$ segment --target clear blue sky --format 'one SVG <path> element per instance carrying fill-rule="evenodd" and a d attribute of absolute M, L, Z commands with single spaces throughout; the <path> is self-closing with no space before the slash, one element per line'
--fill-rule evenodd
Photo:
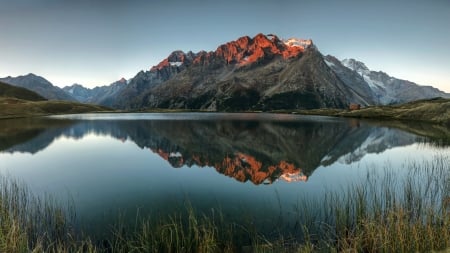
<path fill-rule="evenodd" d="M 450 93 L 450 0 L 386 0 L 368 1 L 346 0 L 324 0 L 228 1 L 198 0 L 189 1 L 99 0 L 0 0 L 0 77 L 26 74 L 31 72 L 43 76 L 59 87 L 79 82 L 88 87 L 109 84 L 122 77 L 131 78 L 140 70 L 147 70 L 169 55 L 172 51 L 180 49 L 185 51 L 214 50 L 221 44 L 244 35 L 254 36 L 258 33 L 273 33 L 283 38 L 295 37 L 302 38 L 311 38 L 323 54 L 330 54 L 340 58 L 353 58 L 363 61 L 372 70 L 382 70 L 393 76 L 426 85 L 432 85 Z"/>

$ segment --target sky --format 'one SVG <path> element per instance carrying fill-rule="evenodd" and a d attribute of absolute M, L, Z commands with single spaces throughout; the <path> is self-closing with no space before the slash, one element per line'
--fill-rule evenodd
<path fill-rule="evenodd" d="M 354 58 L 363 62 L 372 70 L 381 70 L 392 76 L 425 85 L 430 85 L 450 93 L 450 0 L 382 0 L 372 1 L 350 0 L 278 0 L 274 1 L 202 0 L 167 0 L 163 1 L 137 0 L 0 0 L 0 77 L 21 75 L 32 73 L 42 76 L 55 85 L 62 87 L 76 83 L 89 87 L 107 85 L 123 77 L 127 79 L 134 77 L 140 70 L 148 70 L 168 56 L 173 50 L 193 51 L 214 50 L 220 45 L 246 35 L 252 37 L 259 33 L 273 34 L 286 39 L 291 37 L 312 39 L 323 55 L 330 54 L 340 59 Z"/>

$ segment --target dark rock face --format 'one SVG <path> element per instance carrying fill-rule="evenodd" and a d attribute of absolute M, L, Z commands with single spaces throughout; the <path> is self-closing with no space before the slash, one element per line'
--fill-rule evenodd
<path fill-rule="evenodd" d="M 34 75 L 35 74 L 29 74 L 24 76 L 12 77 L 0 78 L 0 80 L 8 84 L 15 86 L 21 87 L 35 92 L 45 98 L 51 100 L 59 100 L 76 101 L 76 99 L 71 96 L 58 87 L 54 86 L 47 80 L 42 77 Z"/>

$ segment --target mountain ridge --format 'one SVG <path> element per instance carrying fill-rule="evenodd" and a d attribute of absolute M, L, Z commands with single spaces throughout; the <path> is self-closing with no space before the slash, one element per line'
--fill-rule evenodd
<path fill-rule="evenodd" d="M 289 39 L 284 42 L 274 35 L 258 34 L 252 38 L 245 36 L 218 46 L 215 51 L 208 52 L 202 51 L 198 53 L 175 51 L 157 65 L 153 67 L 148 71 L 142 71 L 129 81 L 129 85 L 119 93 L 117 102 L 112 107 L 128 109 L 149 108 L 162 108 L 197 109 L 213 111 L 232 111 L 261 110 L 335 107 L 344 108 L 350 103 L 359 103 L 367 105 L 371 102 L 360 98 L 365 97 L 346 87 L 322 60 L 323 57 L 311 40 Z"/>
<path fill-rule="evenodd" d="M 122 79 L 108 85 L 91 88 L 86 88 L 78 83 L 60 89 L 41 77 L 31 74 L 14 78 L 10 77 L 0 79 L 36 91 L 47 99 L 75 100 L 80 102 L 98 104 L 118 109 L 137 110 L 152 108 L 181 109 L 191 109 L 211 111 L 265 111 L 285 109 L 293 109 L 348 108 L 350 104 L 358 104 L 362 106 L 396 104 L 437 97 L 450 98 L 449 94 L 430 86 L 421 86 L 415 83 L 393 77 L 381 71 L 370 70 L 364 63 L 351 58 L 340 60 L 330 55 L 323 55 L 311 39 L 280 39 L 276 35 L 259 33 L 253 37 L 245 36 L 219 45 L 214 51 L 184 52 L 180 50 L 174 51 L 156 65 L 146 70 L 139 71 L 134 77 L 128 80 Z"/>
<path fill-rule="evenodd" d="M 266 110 L 282 109 L 347 108 L 349 104 L 354 103 L 363 105 L 392 104 L 436 97 L 450 97 L 450 95 L 433 87 L 421 86 L 411 82 L 391 77 L 384 73 L 371 71 L 362 62 L 338 61 L 339 69 L 330 65 L 330 56 L 323 56 L 312 41 L 296 39 L 281 40 L 274 35 L 257 34 L 254 38 L 245 36 L 218 46 L 215 51 L 195 53 L 191 52 L 175 51 L 148 71 L 142 71 L 129 81 L 130 87 L 126 87 L 118 94 L 116 104 L 110 105 L 117 108 L 133 109 L 146 108 L 194 109 L 215 111 Z M 383 79 L 394 80 L 380 87 L 373 85 L 379 75 Z M 372 74 L 373 78 L 369 79 L 362 75 L 362 70 Z M 350 63 L 358 65 L 359 69 L 351 68 Z M 305 54 L 317 60 L 308 60 Z M 293 46 L 296 42 L 299 46 Z M 309 64 L 301 64 L 302 61 Z"/>
<path fill-rule="evenodd" d="M 68 93 L 80 102 L 87 103 L 97 104 L 106 106 L 110 106 L 113 103 L 114 97 L 117 93 L 127 85 L 127 81 L 125 78 L 121 78 L 121 79 L 108 85 L 103 86 L 99 86 L 92 88 L 87 88 L 79 84 L 74 84 L 70 86 L 66 86 L 62 89 L 67 93 Z"/>
<path fill-rule="evenodd" d="M 60 88 L 54 85 L 43 77 L 36 75 L 32 73 L 28 73 L 30 74 L 14 77 L 9 76 L 4 78 L 0 78 L 0 81 L 4 82 L 11 85 L 28 89 L 35 92 L 45 98 L 51 100 L 60 100 L 75 101 L 77 100 L 65 92 Z"/>

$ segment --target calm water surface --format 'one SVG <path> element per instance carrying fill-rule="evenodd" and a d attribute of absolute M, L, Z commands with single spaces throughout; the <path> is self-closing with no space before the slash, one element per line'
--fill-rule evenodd
<path fill-rule="evenodd" d="M 325 191 L 342 191 L 345 186 L 362 181 L 369 170 L 381 171 L 386 167 L 394 168 L 395 176 L 400 178 L 408 172 L 407 163 L 431 160 L 437 155 L 450 156 L 450 147 L 439 138 L 448 135 L 448 129 L 437 126 L 399 124 L 401 129 L 381 123 L 346 119 L 292 115 L 262 114 L 181 113 L 177 114 L 94 114 L 0 121 L 0 172 L 22 180 L 37 194 L 49 193 L 63 201 L 73 201 L 80 222 L 101 230 L 105 228 L 117 218 L 119 213 L 132 220 L 137 214 L 170 213 L 180 209 L 188 203 L 198 210 L 208 212 L 213 209 L 220 209 L 227 217 L 253 217 L 260 220 L 276 219 L 281 213 L 287 220 L 303 196 L 320 198 Z M 432 131 L 433 140 L 412 133 Z"/>

